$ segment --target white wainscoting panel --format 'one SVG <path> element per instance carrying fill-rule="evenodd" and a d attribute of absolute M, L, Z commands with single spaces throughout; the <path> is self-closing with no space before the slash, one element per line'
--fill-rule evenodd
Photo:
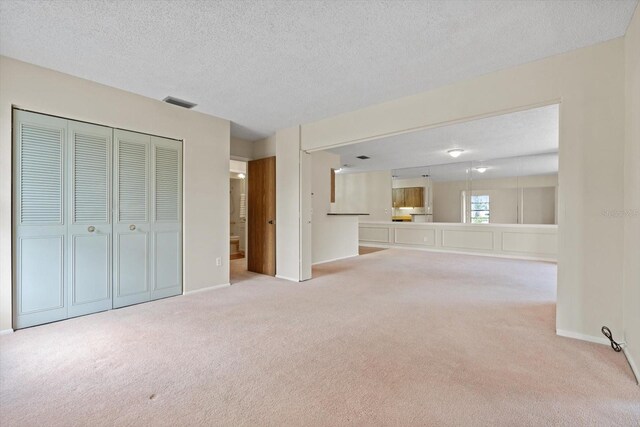
<path fill-rule="evenodd" d="M 452 230 L 446 230 L 446 229 L 442 231 L 442 246 L 452 248 L 477 250 L 477 249 L 490 251 L 494 249 L 494 239 L 492 231 L 479 231 L 470 229 Z"/>
<path fill-rule="evenodd" d="M 502 250 L 508 252 L 528 253 L 549 254 L 557 254 L 557 233 L 536 233 L 514 232 L 502 232 Z"/>
<path fill-rule="evenodd" d="M 394 242 L 397 244 L 409 244 L 429 246 L 435 246 L 436 238 L 436 232 L 432 229 L 417 229 L 399 228 L 395 228 L 395 236 Z"/>
<path fill-rule="evenodd" d="M 389 243 L 389 227 L 366 227 L 361 225 L 359 228 L 359 240 L 361 241 L 370 242 Z"/>
<path fill-rule="evenodd" d="M 484 255 L 503 257 L 549 261 L 556 261 L 557 255 L 557 225 L 495 224 L 412 223 L 380 221 L 363 222 L 359 222 L 359 244 L 383 247 L 411 248 L 426 250 Z"/>

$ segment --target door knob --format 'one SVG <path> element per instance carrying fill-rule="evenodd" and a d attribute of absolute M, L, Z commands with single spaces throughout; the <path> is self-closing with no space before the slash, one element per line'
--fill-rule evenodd
<path fill-rule="evenodd" d="M 129 228 L 131 231 L 135 231 L 136 227 L 136 226 L 132 224 L 132 225 L 129 226 Z"/>
<path fill-rule="evenodd" d="M 270 220 L 269 219 L 268 224 L 274 224 L 274 220 Z"/>
<path fill-rule="evenodd" d="M 95 231 L 95 227 L 93 226 L 89 226 L 87 230 L 89 231 L 87 232 L 93 233 Z"/>

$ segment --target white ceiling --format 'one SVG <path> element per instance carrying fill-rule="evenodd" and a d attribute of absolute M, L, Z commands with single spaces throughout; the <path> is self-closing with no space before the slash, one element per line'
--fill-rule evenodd
<path fill-rule="evenodd" d="M 169 95 L 198 103 L 197 110 L 232 120 L 232 135 L 252 140 L 272 134 L 274 130 L 312 121 L 389 100 L 622 36 L 636 7 L 637 0 L 602 1 L 427 1 L 265 1 L 121 0 L 69 1 L 1 0 L 0 5 L 0 54 L 161 100 Z"/>
<path fill-rule="evenodd" d="M 380 170 L 396 170 L 395 174 L 403 178 L 420 176 L 427 173 L 427 166 L 469 162 L 491 166 L 488 161 L 492 159 L 503 159 L 551 153 L 557 153 L 559 141 L 559 105 L 552 105 L 543 107 L 450 125 L 397 135 L 331 149 L 330 151 L 341 156 L 341 164 L 349 166 L 343 168 L 344 173 Z M 493 177 L 504 176 L 515 176 L 524 170 L 514 161 L 503 161 L 500 169 L 488 170 L 484 175 Z M 552 163 L 539 160 L 529 164 L 526 171 L 531 175 L 553 173 Z M 456 179 L 449 175 L 459 176 L 459 170 L 465 171 L 463 165 L 450 168 L 441 168 L 442 173 L 446 171 L 447 180 Z M 446 151 L 457 148 L 465 150 L 458 158 L 452 158 Z M 357 159 L 361 155 L 370 156 L 367 160 Z M 557 172 L 557 155 L 555 155 L 555 172 Z M 402 168 L 411 168 L 407 170 L 397 170 Z"/>

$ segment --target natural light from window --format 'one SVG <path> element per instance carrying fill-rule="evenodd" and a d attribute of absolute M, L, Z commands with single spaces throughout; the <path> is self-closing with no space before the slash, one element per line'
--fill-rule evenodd
<path fill-rule="evenodd" d="M 471 195 L 471 223 L 482 224 L 488 224 L 490 221 L 490 199 L 489 195 Z"/>

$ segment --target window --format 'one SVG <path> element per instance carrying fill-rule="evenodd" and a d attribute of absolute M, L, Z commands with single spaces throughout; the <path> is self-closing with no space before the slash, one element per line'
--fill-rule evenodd
<path fill-rule="evenodd" d="M 490 221 L 490 200 L 489 195 L 471 195 L 471 223 L 482 224 L 488 224 Z"/>

